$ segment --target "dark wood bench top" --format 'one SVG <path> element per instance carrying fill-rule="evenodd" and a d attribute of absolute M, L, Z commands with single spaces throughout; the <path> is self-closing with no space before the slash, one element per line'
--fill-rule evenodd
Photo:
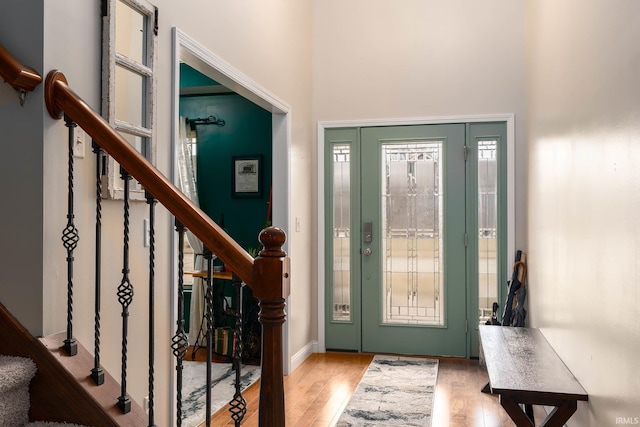
<path fill-rule="evenodd" d="M 551 347 L 539 330 L 534 328 L 526 328 L 480 325 L 480 337 L 489 377 L 489 381 L 492 393 L 517 397 L 548 399 L 577 400 L 587 401 L 588 397 L 587 393 Z"/>

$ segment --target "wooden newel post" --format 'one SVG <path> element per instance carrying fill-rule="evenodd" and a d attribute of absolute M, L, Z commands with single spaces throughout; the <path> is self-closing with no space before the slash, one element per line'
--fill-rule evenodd
<path fill-rule="evenodd" d="M 259 415 L 259 427 L 285 427 L 284 383 L 283 385 L 283 351 L 282 326 L 286 320 L 285 307 L 285 299 L 289 294 L 289 259 L 282 248 L 286 238 L 284 231 L 276 227 L 268 227 L 260 233 L 259 240 L 264 247 L 254 262 L 252 290 L 260 305 L 259 320 L 262 326 L 262 368 L 260 390 Z"/>

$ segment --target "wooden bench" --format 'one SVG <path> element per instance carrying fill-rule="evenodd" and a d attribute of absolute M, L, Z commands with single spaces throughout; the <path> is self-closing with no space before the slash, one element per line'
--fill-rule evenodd
<path fill-rule="evenodd" d="M 530 405 L 542 405 L 555 407 L 540 426 L 561 427 L 576 412 L 578 400 L 587 401 L 589 396 L 552 348 L 538 329 L 532 328 L 509 327 L 480 325 L 480 338 L 489 377 L 489 387 L 492 394 L 499 395 L 501 405 L 518 427 L 531 427 L 535 426 Z M 521 403 L 528 407 L 527 413 L 520 407 Z"/>

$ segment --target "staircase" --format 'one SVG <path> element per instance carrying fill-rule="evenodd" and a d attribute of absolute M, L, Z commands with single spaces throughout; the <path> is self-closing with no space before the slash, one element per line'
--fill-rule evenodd
<path fill-rule="evenodd" d="M 283 345 L 282 326 L 286 320 L 285 301 L 289 293 L 289 259 L 282 249 L 286 239 L 284 231 L 276 227 L 267 227 L 258 237 L 262 249 L 255 259 L 145 158 L 78 95 L 72 90 L 62 72 L 53 69 L 47 76 L 44 88 L 44 101 L 50 116 L 57 120 L 63 118 L 68 131 L 67 224 L 62 233 L 62 242 L 66 250 L 67 294 L 66 332 L 39 339 L 32 336 L 0 302 L 0 354 L 31 359 L 37 368 L 35 378 L 28 361 L 13 362 L 29 373 L 20 381 L 22 393 L 29 389 L 30 408 L 27 417 L 39 420 L 72 422 L 76 425 L 107 427 L 157 427 L 154 418 L 156 333 L 169 333 L 155 330 L 155 259 L 154 205 L 161 204 L 175 219 L 175 228 L 180 249 L 187 229 L 235 273 L 232 280 L 239 296 L 246 284 L 260 304 L 259 321 L 262 327 L 261 366 L 258 423 L 261 427 L 283 427 L 285 423 L 283 373 Z M 102 368 L 100 347 L 102 322 L 101 315 L 102 205 L 101 188 L 102 158 L 108 155 L 120 165 L 123 184 L 123 247 L 122 280 L 115 296 L 122 309 L 120 379 L 116 380 Z M 148 307 L 148 325 L 135 325 L 148 327 L 148 371 L 128 372 L 130 307 L 133 297 L 133 286 L 129 278 L 129 238 L 130 222 L 129 183 L 134 178 L 144 189 L 149 212 L 148 295 L 143 296 Z M 96 163 L 95 222 L 95 280 L 74 280 L 74 254 L 80 235 L 75 223 L 74 201 L 81 201 L 84 207 L 90 206 L 87 194 L 74 194 L 74 181 L 87 176 L 74 177 L 74 130 L 81 127 L 92 139 Z M 182 361 L 189 344 L 184 328 L 183 252 L 178 252 L 175 334 L 170 339 L 172 345 L 156 350 L 175 356 L 175 378 L 161 372 L 172 387 L 165 386 L 156 393 L 175 396 L 176 408 L 174 412 L 176 425 L 180 427 L 182 416 Z M 22 105 L 27 95 L 43 81 L 38 72 L 21 64 L 0 45 L 0 77 L 19 92 Z M 92 319 L 74 316 L 72 290 L 93 285 L 95 313 Z M 23 409 L 3 408 L 18 399 L 10 398 L 6 403 L 0 402 L 0 426 L 27 426 Z M 145 398 L 148 414 L 127 394 L 127 373 L 138 376 L 132 381 L 148 383 L 149 395 Z M 211 267 L 207 267 L 207 355 L 211 353 L 213 324 Z M 236 393 L 230 403 L 230 417 L 238 427 L 246 412 L 246 403 L 237 380 Z M 91 344 L 77 341 L 73 333 L 74 324 L 87 328 L 91 321 L 94 326 L 93 353 L 86 350 Z M 236 314 L 236 355 L 234 361 L 239 368 L 242 355 L 242 313 Z M 110 324 L 110 331 L 118 330 L 118 325 Z M 210 426 L 210 414 L 206 413 L 206 424 Z M 207 374 L 206 384 L 211 384 L 211 377 Z M 207 387 L 207 402 L 210 398 L 210 387 Z M 168 404 L 161 409 L 168 415 Z M 12 417 L 3 424 L 4 416 Z"/>
<path fill-rule="evenodd" d="M 42 427 L 46 426 L 53 427 L 61 426 L 72 427 L 82 427 L 76 424 L 48 422 L 29 422 L 30 397 L 29 388 L 31 381 L 34 377 L 37 369 L 35 364 L 31 359 L 19 357 L 0 355 L 0 427 Z"/>
<path fill-rule="evenodd" d="M 123 414 L 116 408 L 114 396 L 119 389 L 119 384 L 106 372 L 103 386 L 94 385 L 88 376 L 92 361 L 92 357 L 82 345 L 78 345 L 78 355 L 71 357 L 65 354 L 61 345 L 61 337 L 64 333 L 41 338 L 33 337 L 15 317 L 0 302 L 0 355 L 10 355 L 9 359 L 27 361 L 26 365 L 35 368 L 22 368 L 32 373 L 26 381 L 30 405 L 27 409 L 32 420 L 63 421 L 77 425 L 101 427 L 138 427 L 146 425 L 144 410 L 137 404 L 133 404 L 131 413 Z M 9 417 L 4 411 L 5 405 L 0 402 L 0 427 L 8 426 L 15 427 L 25 424 L 12 422 L 4 423 L 5 417 Z M 0 371 L 0 390 L 4 390 L 5 376 Z"/>

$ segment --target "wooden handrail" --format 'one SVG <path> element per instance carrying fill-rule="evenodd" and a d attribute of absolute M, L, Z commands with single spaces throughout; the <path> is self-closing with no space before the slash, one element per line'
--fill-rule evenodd
<path fill-rule="evenodd" d="M 22 91 L 32 91 L 42 82 L 42 78 L 38 72 L 29 67 L 23 65 L 4 48 L 4 46 L 0 45 L 0 74 L 5 81 L 16 89 Z"/>
<path fill-rule="evenodd" d="M 70 88 L 64 75 L 59 70 L 52 70 L 47 76 L 45 83 L 45 100 L 48 111 L 52 118 L 60 119 L 64 113 L 83 129 L 113 158 L 148 191 L 160 202 L 188 229 L 195 235 L 227 265 L 247 284 L 253 288 L 253 258 L 219 226 L 189 199 L 168 179 L 146 159 Z"/>

